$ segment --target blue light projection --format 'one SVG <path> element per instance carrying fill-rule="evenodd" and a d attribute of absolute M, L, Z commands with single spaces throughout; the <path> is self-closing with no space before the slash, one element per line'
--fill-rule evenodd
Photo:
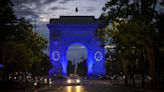
<path fill-rule="evenodd" d="M 91 22 L 84 22 L 84 20 L 77 21 L 80 17 L 76 17 L 73 19 L 68 18 L 64 20 L 65 19 L 61 17 L 59 20 L 55 20 L 55 22 L 50 21 L 50 24 L 47 25 L 50 31 L 50 54 L 51 62 L 53 66 L 53 68 L 49 70 L 49 71 L 50 76 L 57 74 L 57 75 L 61 74 L 65 76 L 67 75 L 67 67 L 68 61 L 67 56 L 68 48 L 73 44 L 79 44 L 84 45 L 87 51 L 87 69 L 88 67 L 87 75 L 90 76 L 104 75 L 106 74 L 105 65 L 105 55 L 104 47 L 100 47 L 100 39 L 97 39 L 99 38 L 95 36 L 96 32 L 99 27 L 99 23 L 95 22 L 89 23 Z M 84 18 L 93 19 L 92 17 L 81 17 Z M 75 22 L 70 22 L 70 21 L 74 21 Z M 65 21 L 67 22 L 63 22 L 63 20 Z M 61 21 L 62 19 L 62 23 Z M 68 21 L 69 19 L 69 23 Z"/>

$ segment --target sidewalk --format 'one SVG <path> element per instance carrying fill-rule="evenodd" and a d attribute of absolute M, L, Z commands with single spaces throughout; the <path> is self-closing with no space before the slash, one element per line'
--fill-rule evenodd
<path fill-rule="evenodd" d="M 117 81 L 111 80 L 107 80 L 110 81 L 113 87 L 124 87 L 129 89 L 136 90 L 138 92 L 164 92 L 164 87 L 160 87 L 159 89 L 159 87 L 155 89 L 151 88 L 148 82 L 147 85 L 145 82 L 145 88 L 141 88 L 141 83 L 137 83 L 139 82 L 135 83 L 135 87 L 132 87 L 132 84 L 131 86 L 129 85 L 130 86 L 125 86 L 124 84 L 124 80 L 118 80 L 120 81 L 116 80 Z"/>

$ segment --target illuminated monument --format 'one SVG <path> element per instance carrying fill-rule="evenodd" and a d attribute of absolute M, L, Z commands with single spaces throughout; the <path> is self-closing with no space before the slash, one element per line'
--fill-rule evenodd
<path fill-rule="evenodd" d="M 102 26 L 101 21 L 97 19 L 96 19 L 92 16 L 62 16 L 58 19 L 50 19 L 50 24 L 47 25 L 50 31 L 50 58 L 53 65 L 53 68 L 49 70 L 50 77 L 51 75 L 58 74 L 67 75 L 67 66 L 68 62 L 67 58 L 67 54 L 69 46 L 76 43 L 81 44 L 86 47 L 87 51 L 87 75 L 90 76 L 105 75 L 106 72 L 105 67 L 105 57 L 104 47 L 99 46 L 101 45 L 100 39 L 97 37 L 96 36 L 96 32 L 100 25 Z"/>

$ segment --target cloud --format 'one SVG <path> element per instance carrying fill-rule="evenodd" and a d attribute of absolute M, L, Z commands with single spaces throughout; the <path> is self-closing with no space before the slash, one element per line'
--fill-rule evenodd
<path fill-rule="evenodd" d="M 63 4 L 65 4 L 69 2 L 70 1 L 76 1 L 74 0 L 64 0 L 58 3 Z"/>
<path fill-rule="evenodd" d="M 48 4 L 53 3 L 59 1 L 57 0 L 44 0 L 46 1 L 42 4 Z"/>
<path fill-rule="evenodd" d="M 48 4 L 59 1 L 60 0 L 13 0 L 11 1 L 15 4 L 32 4 L 41 5 Z"/>
<path fill-rule="evenodd" d="M 22 17 L 29 16 L 38 16 L 38 13 L 33 10 L 29 7 L 27 7 L 20 5 L 22 6 L 19 6 L 15 7 L 16 14 L 19 16 L 24 16 Z"/>
<path fill-rule="evenodd" d="M 67 10 L 69 8 L 59 7 L 54 7 L 50 8 L 50 10 Z"/>
<path fill-rule="evenodd" d="M 87 0 L 90 1 L 100 1 L 98 0 Z"/>
<path fill-rule="evenodd" d="M 48 5 L 55 3 L 53 2 L 57 3 L 56 2 L 60 0 L 12 0 L 12 1 L 14 5 L 14 9 L 16 13 L 17 16 L 20 17 L 24 17 L 29 19 L 30 20 L 34 20 L 34 16 L 35 18 L 39 18 L 39 14 L 40 15 L 46 11 L 48 11 L 49 7 L 52 7 Z M 57 8 L 60 9 L 65 9 L 63 8 Z"/>
<path fill-rule="evenodd" d="M 12 1 L 14 5 L 14 9 L 16 13 L 17 16 L 27 17 L 28 16 L 36 16 L 39 14 L 35 11 L 37 11 L 36 7 L 37 9 L 39 5 L 40 7 L 41 5 L 40 6 L 41 2 L 40 1 L 42 0 L 12 0 Z"/>
<path fill-rule="evenodd" d="M 95 11 L 95 7 L 88 7 L 86 11 L 89 12 L 91 12 Z"/>
<path fill-rule="evenodd" d="M 95 11 L 95 7 L 80 7 L 82 8 L 87 12 L 91 12 Z"/>
<path fill-rule="evenodd" d="M 22 4 L 32 4 L 41 5 L 42 0 L 12 0 L 12 2 L 13 2 L 15 6 Z"/>

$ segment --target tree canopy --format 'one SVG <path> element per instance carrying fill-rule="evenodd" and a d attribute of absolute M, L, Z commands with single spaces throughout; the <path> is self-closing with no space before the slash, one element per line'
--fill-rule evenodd
<path fill-rule="evenodd" d="M 41 36 L 36 32 L 33 31 L 33 27 L 31 23 L 24 18 L 17 18 L 13 10 L 13 5 L 11 1 L 9 0 L 0 0 L 0 33 L 1 37 L 0 44 L 0 63 L 4 65 L 4 71 L 5 73 L 20 72 L 30 72 L 35 74 L 33 75 L 43 75 L 48 73 L 48 69 L 52 66 L 50 66 L 49 58 L 45 52 L 44 51 L 47 47 L 47 40 Z M 44 70 L 40 73 L 38 72 L 42 70 Z"/>
<path fill-rule="evenodd" d="M 161 19 L 160 19 L 162 15 L 164 14 L 155 10 L 157 3 L 160 3 L 156 0 L 111 0 L 106 3 L 102 13 L 101 18 L 106 25 L 112 24 L 111 28 L 107 28 L 105 29 L 106 34 L 103 34 L 105 33 L 101 32 L 105 30 L 100 30 L 101 33 L 104 33 L 99 35 L 101 39 L 103 35 L 104 38 L 109 39 L 106 37 L 112 37 L 113 39 L 113 44 L 115 44 L 117 49 L 120 49 L 117 51 L 121 51 L 121 56 L 120 56 L 123 63 L 123 68 L 125 76 L 126 78 L 128 66 L 132 61 L 132 58 L 129 58 L 133 55 L 133 51 L 134 49 L 135 53 L 142 52 L 144 51 L 144 53 L 140 53 L 137 55 L 141 54 L 144 58 L 144 60 L 139 59 L 140 60 L 144 63 L 143 61 L 148 59 L 150 67 L 150 75 L 152 79 L 152 86 L 155 86 L 156 82 L 156 67 L 157 57 L 156 55 L 159 50 L 159 44 L 163 42 L 163 40 L 158 41 L 159 37 L 163 38 L 160 33 L 161 32 L 162 32 L 160 28 L 163 28 L 157 23 L 160 23 Z M 160 47 L 163 48 L 164 46 L 161 44 Z M 138 60 L 137 56 L 136 56 L 136 60 Z M 109 36 L 104 36 L 107 35 Z"/>

